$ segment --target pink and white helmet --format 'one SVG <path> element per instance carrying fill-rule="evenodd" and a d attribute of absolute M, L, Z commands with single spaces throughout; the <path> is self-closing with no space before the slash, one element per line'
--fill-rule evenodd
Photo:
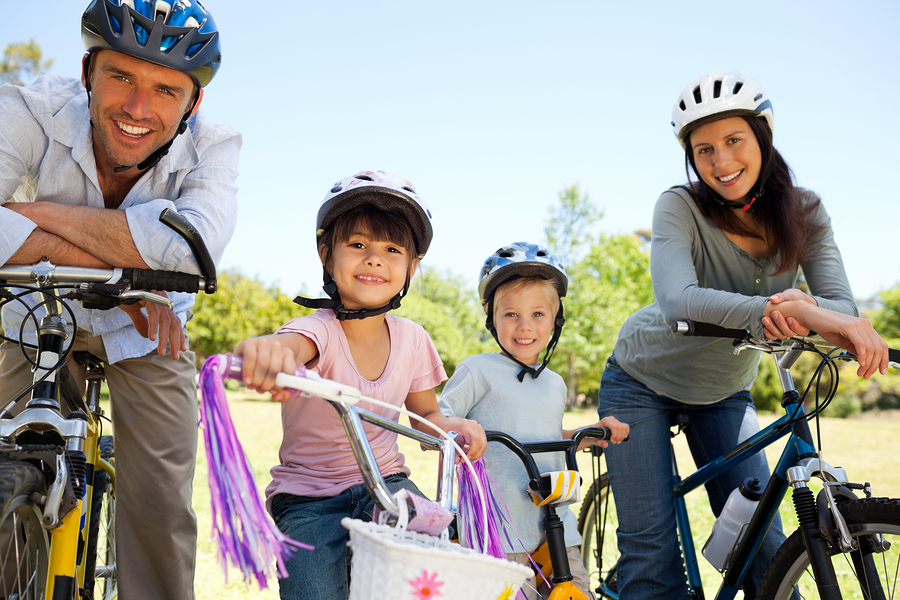
<path fill-rule="evenodd" d="M 705 74 L 685 87 L 678 99 L 672 113 L 672 123 L 673 131 L 682 147 L 685 148 L 685 138 L 692 128 L 688 126 L 710 116 L 722 113 L 745 113 L 763 117 L 767 120 L 770 130 L 774 131 L 774 116 L 772 104 L 764 90 L 758 82 L 732 71 L 726 72 L 713 72 Z"/>
<path fill-rule="evenodd" d="M 432 215 L 426 203 L 418 195 L 412 183 L 383 171 L 361 171 L 352 176 L 342 179 L 334 184 L 321 203 L 316 220 L 316 235 L 318 240 L 339 215 L 364 205 L 371 205 L 388 212 L 396 212 L 403 216 L 411 227 L 416 245 L 416 251 L 419 258 L 424 257 L 432 241 L 433 231 L 431 223 Z"/>

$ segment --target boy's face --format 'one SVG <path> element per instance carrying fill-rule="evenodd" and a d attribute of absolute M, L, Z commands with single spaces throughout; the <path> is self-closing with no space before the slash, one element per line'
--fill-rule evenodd
<path fill-rule="evenodd" d="M 554 309 L 546 292 L 538 286 L 531 286 L 522 291 L 504 293 L 495 300 L 495 310 L 494 319 L 498 340 L 507 353 L 526 365 L 535 365 L 539 363 L 539 355 L 549 342 L 554 329 L 553 317 Z"/>

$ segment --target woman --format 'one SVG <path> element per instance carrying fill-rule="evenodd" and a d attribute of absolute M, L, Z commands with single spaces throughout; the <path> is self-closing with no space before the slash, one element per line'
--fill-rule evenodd
<path fill-rule="evenodd" d="M 656 302 L 632 314 L 623 326 L 601 381 L 599 416 L 614 416 L 631 425 L 630 442 L 607 450 L 608 468 L 619 517 L 620 599 L 686 598 L 685 576 L 675 528 L 669 438 L 669 414 L 674 411 L 690 413 L 693 425 L 686 433 L 696 464 L 706 464 L 760 429 L 750 391 L 761 355 L 749 351 L 733 356 L 729 340 L 678 336 L 669 330 L 671 320 L 689 319 L 749 330 L 756 338 L 780 339 L 813 331 L 858 355 L 861 377 L 887 369 L 887 346 L 866 320 L 859 317 L 827 214 L 814 193 L 793 186 L 791 170 L 772 144 L 773 114 L 771 102 L 758 83 L 732 72 L 708 74 L 687 86 L 674 107 L 672 125 L 684 151 L 689 184 L 665 191 L 656 204 L 653 220 L 651 270 Z M 746 477 L 769 478 L 766 459 L 761 453 L 707 484 L 711 507 L 718 516 L 730 492 Z M 784 539 L 779 520 L 775 520 L 744 588 L 745 598 L 753 598 L 768 561 Z M 812 296 L 793 288 L 801 266 Z"/>

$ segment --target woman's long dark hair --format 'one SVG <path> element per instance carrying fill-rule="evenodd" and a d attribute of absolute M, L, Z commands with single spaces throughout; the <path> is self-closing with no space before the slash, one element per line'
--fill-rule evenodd
<path fill-rule="evenodd" d="M 764 229 L 765 237 L 747 228 L 735 213 L 735 209 L 722 204 L 718 196 L 701 178 L 694 162 L 693 152 L 689 133 L 685 140 L 685 168 L 689 183 L 681 187 L 689 193 L 703 214 L 724 231 L 738 235 L 763 239 L 776 250 L 778 273 L 784 273 L 803 262 L 811 240 L 825 227 L 813 220 L 812 215 L 819 203 L 817 199 L 802 205 L 795 185 L 791 169 L 772 143 L 772 133 L 764 117 L 738 114 L 726 115 L 720 117 L 739 116 L 747 122 L 756 137 L 761 150 L 761 178 L 769 169 L 769 176 L 763 183 L 762 190 L 756 183 L 752 189 L 757 198 L 753 206 L 753 214 Z M 696 182 L 691 179 L 691 169 L 697 177 Z"/>

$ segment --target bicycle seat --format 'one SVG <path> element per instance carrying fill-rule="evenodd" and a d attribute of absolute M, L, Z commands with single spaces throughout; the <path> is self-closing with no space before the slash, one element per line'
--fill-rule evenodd
<path fill-rule="evenodd" d="M 86 368 L 91 367 L 102 367 L 103 361 L 89 352 L 85 351 L 75 351 L 73 354 L 74 360 L 80 365 Z"/>
<path fill-rule="evenodd" d="M 676 428 L 670 433 L 673 438 L 682 432 L 686 427 L 690 425 L 691 419 L 689 414 L 685 412 L 676 411 L 670 413 L 670 428 Z"/>

